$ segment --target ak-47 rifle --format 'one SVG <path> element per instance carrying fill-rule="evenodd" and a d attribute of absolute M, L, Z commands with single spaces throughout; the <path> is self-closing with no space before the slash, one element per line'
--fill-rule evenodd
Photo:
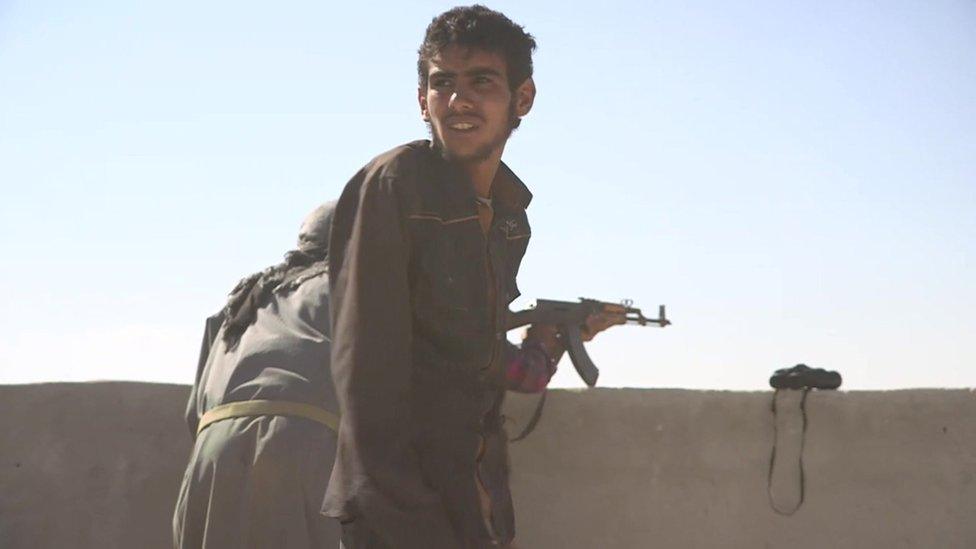
<path fill-rule="evenodd" d="M 619 304 L 599 301 L 591 299 L 581 298 L 579 302 L 572 302 L 548 300 L 537 300 L 534 306 L 528 309 L 510 313 L 507 324 L 508 330 L 531 324 L 538 323 L 555 325 L 564 341 L 572 362 L 579 375 L 588 386 L 594 386 L 600 373 L 588 355 L 583 344 L 581 330 L 585 325 L 586 319 L 592 314 L 600 313 L 625 314 L 627 324 L 636 324 L 641 326 L 656 325 L 662 328 L 672 323 L 666 318 L 664 305 L 660 305 L 658 318 L 646 318 L 639 308 L 632 307 L 632 301 L 626 300 Z"/>

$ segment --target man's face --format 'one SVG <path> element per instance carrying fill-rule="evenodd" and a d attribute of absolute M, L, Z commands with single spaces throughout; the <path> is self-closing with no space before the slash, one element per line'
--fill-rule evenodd
<path fill-rule="evenodd" d="M 526 115 L 531 107 L 535 91 L 531 78 L 512 93 L 507 77 L 506 62 L 501 55 L 487 51 L 450 45 L 429 61 L 427 89 L 417 90 L 423 119 L 430 124 L 433 142 L 447 159 L 462 163 L 477 163 L 499 157 L 512 130 L 514 118 Z"/>

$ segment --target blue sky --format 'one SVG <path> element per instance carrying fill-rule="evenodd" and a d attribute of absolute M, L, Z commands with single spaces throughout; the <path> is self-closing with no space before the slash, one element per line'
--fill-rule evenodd
<path fill-rule="evenodd" d="M 976 386 L 976 5 L 971 2 L 662 2 L 492 3 L 536 36 L 537 103 L 506 149 L 505 159 L 537 195 L 530 209 L 533 237 L 520 277 L 522 307 L 534 298 L 628 298 L 652 311 L 665 302 L 675 325 L 664 330 L 621 327 L 603 335 L 589 347 L 607 386 L 763 389 L 772 370 L 800 362 L 842 371 L 847 389 Z M 203 322 L 239 278 L 278 261 L 293 244 L 300 221 L 316 204 L 335 197 L 351 174 L 373 156 L 402 142 L 427 136 L 416 106 L 415 52 L 428 21 L 453 3 L 198 2 L 60 2 L 0 0 L 0 285 L 6 296 L 0 323 L 0 383 L 102 379 L 191 382 Z M 554 385 L 582 386 L 565 360 Z"/>

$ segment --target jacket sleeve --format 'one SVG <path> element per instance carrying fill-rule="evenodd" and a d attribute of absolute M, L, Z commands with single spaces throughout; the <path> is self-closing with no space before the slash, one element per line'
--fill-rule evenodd
<path fill-rule="evenodd" d="M 202 411 L 198 409 L 198 394 L 200 390 L 199 384 L 212 347 L 224 318 L 224 313 L 222 311 L 207 318 L 201 346 L 195 380 L 189 396 L 185 413 L 185 417 L 192 439 L 196 439 L 199 422 Z"/>
<path fill-rule="evenodd" d="M 558 358 L 552 359 L 544 346 L 539 342 L 532 340 L 525 340 L 520 347 L 505 340 L 504 345 L 504 356 L 505 380 L 507 390 L 524 393 L 538 393 L 545 389 L 556 371 Z"/>
<path fill-rule="evenodd" d="M 333 343 L 331 364 L 341 416 L 335 467 L 323 505 L 323 513 L 344 521 L 360 521 L 393 548 L 456 549 L 458 545 L 439 494 L 424 483 L 413 436 L 417 428 L 411 403 L 412 319 L 408 267 L 410 252 L 395 177 L 377 175 L 366 168 L 348 183 L 337 205 L 330 242 Z"/>

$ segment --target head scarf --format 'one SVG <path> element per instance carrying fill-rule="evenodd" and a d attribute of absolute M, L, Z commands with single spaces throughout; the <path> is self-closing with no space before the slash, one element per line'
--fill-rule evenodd
<path fill-rule="evenodd" d="M 296 287 L 311 274 L 318 274 L 327 270 L 328 244 L 331 228 L 332 219 L 336 203 L 332 201 L 319 206 L 306 217 L 299 232 L 297 248 L 287 253 L 283 262 L 247 277 L 239 282 L 230 295 L 224 311 L 225 321 L 223 338 L 229 348 L 233 348 L 245 330 L 253 323 L 260 308 L 266 305 L 273 293 L 287 293 Z"/>

